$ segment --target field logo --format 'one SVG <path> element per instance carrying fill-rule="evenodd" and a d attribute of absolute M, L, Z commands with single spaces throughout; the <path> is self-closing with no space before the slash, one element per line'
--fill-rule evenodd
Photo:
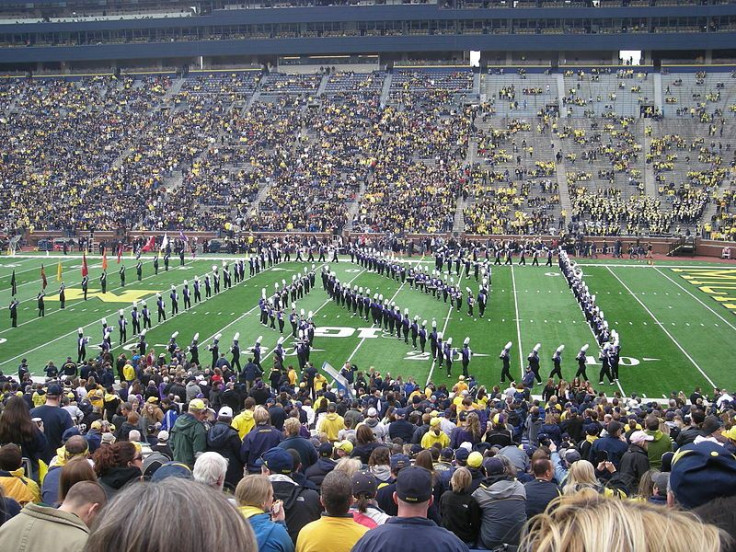
<path fill-rule="evenodd" d="M 93 289 L 89 288 L 87 296 L 88 299 L 96 298 L 106 303 L 131 303 L 135 301 L 139 301 L 146 297 L 154 295 L 155 291 L 149 290 L 144 290 L 126 289 L 123 291 L 102 293 L 99 289 Z M 66 288 L 65 297 L 67 301 L 81 300 L 85 297 L 81 288 Z M 55 293 L 46 296 L 46 301 L 59 301 L 59 295 Z"/>
<path fill-rule="evenodd" d="M 680 276 L 691 284 L 696 286 L 704 293 L 710 296 L 716 301 L 720 303 L 726 308 L 736 313 L 736 269 L 720 269 L 716 268 L 704 269 L 697 269 L 671 269 L 675 272 L 680 274 Z"/>

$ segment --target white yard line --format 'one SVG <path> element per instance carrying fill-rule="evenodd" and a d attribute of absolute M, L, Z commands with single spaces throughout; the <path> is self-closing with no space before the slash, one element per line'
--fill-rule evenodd
<path fill-rule="evenodd" d="M 722 321 L 731 328 L 736 331 L 736 326 L 735 326 L 699 298 L 694 294 L 679 283 L 675 280 L 671 278 L 657 267 L 657 272 L 673 283 L 683 291 L 692 297 L 697 301 L 703 306 L 715 315 Z"/>
<path fill-rule="evenodd" d="M 610 267 L 607 267 L 609 271 L 629 293 L 647 312 L 655 322 L 670 339 L 691 362 L 712 387 L 717 387 L 716 385 L 689 354 L 669 332 L 665 327 L 655 316 L 649 309 L 630 289 L 613 271 Z"/>
<path fill-rule="evenodd" d="M 511 265 L 512 287 L 512 293 L 514 297 L 515 317 L 517 336 L 518 355 L 520 366 L 521 377 L 523 378 L 524 376 L 525 369 L 523 361 L 523 352 L 521 339 L 520 324 L 517 293 L 516 289 L 514 271 L 514 264 Z"/>

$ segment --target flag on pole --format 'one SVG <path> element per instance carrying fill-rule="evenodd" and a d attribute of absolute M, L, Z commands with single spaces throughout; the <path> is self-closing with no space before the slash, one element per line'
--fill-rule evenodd
<path fill-rule="evenodd" d="M 343 392 L 345 397 L 352 399 L 353 395 L 351 386 L 345 377 L 341 375 L 338 371 L 327 362 L 325 361 L 322 366 L 322 370 L 326 373 L 334 378 L 336 386 L 339 391 Z"/>
<path fill-rule="evenodd" d="M 188 242 L 188 238 L 183 232 L 183 230 L 180 230 L 179 233 L 179 238 L 181 241 Z"/>
<path fill-rule="evenodd" d="M 108 267 L 107 256 L 106 258 L 106 253 L 103 253 L 102 266 L 103 271 L 106 271 Z"/>
<path fill-rule="evenodd" d="M 81 274 L 83 278 L 87 276 L 88 276 L 88 268 L 86 256 L 86 252 L 83 252 L 83 260 L 81 270 Z"/>
<path fill-rule="evenodd" d="M 169 243 L 169 239 L 167 234 L 166 233 L 163 239 L 162 244 L 160 249 L 165 251 Z"/>
<path fill-rule="evenodd" d="M 119 244 L 117 248 L 117 259 L 116 263 L 119 264 L 120 264 L 121 260 L 123 247 L 122 244 Z"/>
<path fill-rule="evenodd" d="M 11 285 L 12 295 L 15 296 L 17 291 L 16 276 L 15 271 L 14 269 L 12 274 L 11 281 Z"/>
<path fill-rule="evenodd" d="M 147 243 L 143 246 L 142 251 L 145 252 L 152 251 L 155 247 L 155 237 L 151 236 Z"/>
<path fill-rule="evenodd" d="M 47 277 L 46 277 L 44 265 L 42 263 L 41 268 L 42 288 L 44 291 L 47 286 Z"/>
<path fill-rule="evenodd" d="M 57 274 L 56 276 L 57 282 L 61 282 L 62 280 L 62 265 L 60 260 L 57 267 Z"/>

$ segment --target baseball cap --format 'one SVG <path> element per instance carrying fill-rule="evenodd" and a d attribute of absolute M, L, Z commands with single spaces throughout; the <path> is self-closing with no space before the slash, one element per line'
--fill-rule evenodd
<path fill-rule="evenodd" d="M 581 455 L 576 449 L 570 449 L 566 451 L 564 458 L 568 465 L 570 465 L 577 461 L 581 460 Z"/>
<path fill-rule="evenodd" d="M 293 457 L 287 450 L 277 447 L 273 447 L 264 453 L 261 458 L 265 466 L 273 473 L 289 475 L 293 469 Z"/>
<path fill-rule="evenodd" d="M 165 430 L 163 430 L 158 433 L 157 437 L 158 441 L 167 441 L 169 438 L 169 432 Z"/>
<path fill-rule="evenodd" d="M 728 438 L 728 439 L 736 441 L 736 425 L 732 427 L 727 431 L 725 431 L 721 434 Z"/>
<path fill-rule="evenodd" d="M 192 399 L 189 403 L 189 410 L 192 411 L 202 411 L 206 408 L 204 403 L 201 399 L 195 398 L 196 399 Z"/>
<path fill-rule="evenodd" d="M 356 471 L 351 478 L 352 484 L 352 492 L 353 496 L 357 496 L 361 494 L 365 494 L 371 496 L 375 496 L 377 489 L 377 480 L 374 475 L 366 471 Z"/>
<path fill-rule="evenodd" d="M 645 441 L 654 441 L 654 436 L 648 434 L 640 430 L 638 430 L 631 433 L 629 440 L 632 444 L 633 443 Z"/>
<path fill-rule="evenodd" d="M 392 470 L 402 470 L 410 465 L 410 459 L 407 455 L 403 454 L 395 454 L 390 457 L 390 466 Z"/>
<path fill-rule="evenodd" d="M 154 396 L 152 396 L 148 398 L 146 402 L 149 403 L 157 403 L 159 399 L 156 397 Z"/>
<path fill-rule="evenodd" d="M 372 407 L 368 409 L 367 414 L 368 417 L 376 417 L 378 414 L 377 410 L 374 408 Z"/>
<path fill-rule="evenodd" d="M 233 416 L 233 412 L 231 407 L 227 406 L 222 406 L 218 412 L 218 418 L 223 417 L 232 418 Z"/>
<path fill-rule="evenodd" d="M 190 480 L 194 478 L 191 470 L 187 465 L 180 462 L 166 462 L 156 469 L 151 478 L 151 482 L 157 482 L 170 477 L 175 477 Z"/>
<path fill-rule="evenodd" d="M 718 497 L 728 497 L 736 495 L 736 457 L 721 445 L 708 441 L 683 446 L 675 454 L 672 461 L 672 469 L 670 477 L 670 487 L 673 492 L 678 503 L 687 509 L 695 508 Z"/>
<path fill-rule="evenodd" d="M 348 440 L 343 440 L 345 441 L 341 441 L 335 442 L 334 447 L 336 449 L 342 450 L 348 454 L 352 453 L 354 447 L 352 443 Z"/>
<path fill-rule="evenodd" d="M 467 459 L 467 465 L 472 468 L 478 468 L 482 465 L 483 461 L 483 457 L 481 453 L 476 451 L 472 451 L 468 456 Z"/>
<path fill-rule="evenodd" d="M 454 452 L 452 448 L 447 447 L 447 448 L 442 449 L 440 454 L 441 458 L 445 459 L 446 460 L 450 460 L 453 458 Z"/>
<path fill-rule="evenodd" d="M 435 427 L 440 425 L 441 421 L 439 418 L 432 418 L 430 421 L 430 427 Z"/>
<path fill-rule="evenodd" d="M 146 457 L 146 458 L 143 462 L 143 466 L 142 468 L 144 479 L 150 479 L 160 467 L 169 462 L 169 458 L 165 455 L 159 452 L 153 452 Z"/>
<path fill-rule="evenodd" d="M 708 415 L 705 419 L 702 425 L 702 430 L 706 437 L 717 431 L 722 425 L 722 421 L 717 417 L 712 415 Z"/>
<path fill-rule="evenodd" d="M 505 471 L 505 467 L 503 462 L 500 458 L 496 457 L 488 457 L 483 462 L 483 467 L 485 472 L 487 476 L 497 475 L 502 475 Z"/>
<path fill-rule="evenodd" d="M 467 448 L 463 447 L 459 447 L 455 452 L 455 457 L 456 461 L 463 463 L 464 462 L 466 463 L 469 457 L 470 452 L 469 452 Z"/>
<path fill-rule="evenodd" d="M 432 495 L 432 475 L 427 469 L 416 466 L 410 466 L 401 470 L 398 474 L 395 487 L 398 498 L 405 502 L 417 504 L 428 501 Z"/>
<path fill-rule="evenodd" d="M 62 393 L 61 385 L 60 387 L 58 384 L 51 384 L 50 386 L 49 384 L 47 391 L 47 395 L 52 396 L 60 396 Z"/>
<path fill-rule="evenodd" d="M 333 445 L 330 443 L 322 443 L 319 447 L 318 452 L 320 457 L 329 457 L 332 455 L 333 449 Z"/>

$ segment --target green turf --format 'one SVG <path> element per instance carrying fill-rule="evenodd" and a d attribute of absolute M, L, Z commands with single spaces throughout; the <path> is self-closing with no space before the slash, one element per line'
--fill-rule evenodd
<path fill-rule="evenodd" d="M 82 326 L 94 345 L 100 341 L 102 317 L 117 330 L 117 309 L 124 308 L 128 318 L 135 289 L 144 294 L 153 313 L 154 328 L 146 335 L 149 345 L 161 353 L 174 330 L 179 332 L 177 343 L 186 347 L 196 331 L 200 334 L 200 360 L 209 363 L 208 345 L 216 333 L 222 333 L 222 350 L 226 350 L 237 331 L 244 351 L 261 335 L 268 359 L 280 334 L 259 324 L 257 303 L 262 291 L 304 269 L 305 263 L 286 263 L 273 267 L 186 311 L 180 298 L 180 314 L 160 324 L 156 323 L 155 292 L 164 292 L 169 316 L 168 289 L 174 283 L 180 291 L 183 280 L 191 281 L 222 262 L 220 257 L 191 260 L 181 269 L 177 258 L 172 258 L 171 270 L 154 275 L 150 257 L 145 260 L 143 282 L 136 281 L 133 259 L 126 257 L 126 288 L 120 288 L 115 259 L 109 259 L 107 302 L 97 297 L 100 257 L 90 257 L 90 300 L 74 299 L 79 287 L 81 258 L 42 255 L 30 257 L 4 257 L 0 259 L 0 302 L 10 302 L 10 276 L 15 268 L 19 301 L 19 329 L 10 329 L 7 309 L 0 325 L 0 370 L 14 374 L 22 357 L 28 358 L 32 373 L 39 376 L 48 359 L 61 364 L 67 355 L 76 356 L 76 328 Z M 586 281 L 610 324 L 621 336 L 623 362 L 620 371 L 620 388 L 627 395 L 635 392 L 657 397 L 699 385 L 707 389 L 712 384 L 733 389 L 736 379 L 729 364 L 729 348 L 736 336 L 736 319 L 731 311 L 683 277 L 714 265 L 674 261 L 651 267 L 644 262 L 625 259 L 583 260 Z M 433 320 L 458 349 L 467 336 L 475 355 L 470 369 L 484 385 L 497 385 L 500 374 L 499 353 L 505 343 L 512 341 L 512 373 L 520 375 L 526 357 L 536 342 L 541 343 L 542 377 L 551 371 L 551 356 L 557 346 L 564 343 L 563 374 L 570 379 L 577 368 L 573 357 L 585 342 L 591 345 L 587 355 L 596 359 L 598 351 L 593 335 L 557 267 L 494 267 L 488 308 L 484 319 L 469 319 L 465 300 L 460 311 L 402 283 L 364 270 L 344 260 L 330 266 L 342 281 L 379 293 L 429 323 Z M 429 377 L 437 383 L 455 380 L 461 369 L 459 360 L 455 361 L 452 380 L 447 379 L 444 366 L 434 366 L 431 360 L 394 336 L 369 330 L 371 325 L 329 300 L 317 275 L 317 285 L 297 306 L 313 313 L 318 331 L 332 336 L 317 336 L 311 359 L 319 368 L 325 360 L 337 368 L 348 359 L 362 369 L 374 368 L 394 375 L 413 376 L 423 384 Z M 36 318 L 36 293 L 40 289 L 40 263 L 45 263 L 48 282 L 45 318 Z M 68 292 L 67 309 L 58 309 L 56 271 L 60 259 Z M 288 321 L 285 327 L 288 362 L 296 364 Z M 477 292 L 478 282 L 461 274 L 459 285 Z M 433 259 L 415 257 L 407 261 L 432 267 Z M 597 384 L 598 362 L 589 366 L 588 376 Z M 113 336 L 115 354 L 122 352 L 116 330 Z M 136 343 L 130 324 L 128 345 Z"/>

